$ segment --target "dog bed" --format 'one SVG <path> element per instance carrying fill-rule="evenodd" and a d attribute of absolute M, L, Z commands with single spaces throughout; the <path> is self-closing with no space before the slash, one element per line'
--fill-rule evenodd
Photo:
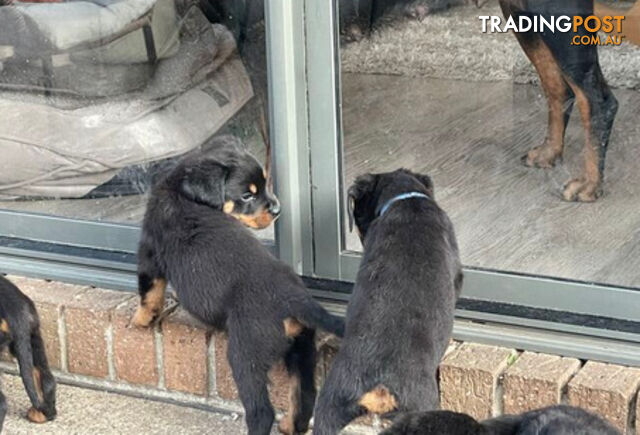
<path fill-rule="evenodd" d="M 29 25 L 31 40 L 5 39 L 5 27 L 0 27 L 4 50 L 0 50 L 2 68 L 0 72 L 0 148 L 4 151 L 0 164 L 0 199 L 48 197 L 73 198 L 83 197 L 131 167 L 146 168 L 157 162 L 181 155 L 203 144 L 245 105 L 253 95 L 250 80 L 242 63 L 235 54 L 235 40 L 225 27 L 209 23 L 198 8 L 190 7 L 179 17 L 171 0 L 98 0 L 63 3 L 39 4 L 0 7 L 0 16 L 20 14 Z M 149 51 L 149 29 L 145 43 L 144 28 L 137 23 L 142 17 L 150 17 L 153 52 Z M 53 22 L 62 19 L 61 29 Z M 44 11 L 55 11 L 50 17 Z"/>

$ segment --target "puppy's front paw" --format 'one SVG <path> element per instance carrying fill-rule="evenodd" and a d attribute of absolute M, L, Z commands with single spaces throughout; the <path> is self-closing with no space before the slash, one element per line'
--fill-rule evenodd
<path fill-rule="evenodd" d="M 141 305 L 137 309 L 135 313 L 130 322 L 130 326 L 134 326 L 140 328 L 145 328 L 149 327 L 156 317 L 158 315 L 152 310 L 150 310 L 146 307 Z"/>
<path fill-rule="evenodd" d="M 563 194 L 563 198 L 567 201 L 588 202 L 594 202 L 602 195 L 602 191 L 600 187 L 600 183 L 589 181 L 584 178 L 577 178 L 569 181 L 565 186 Z"/>
<path fill-rule="evenodd" d="M 283 434 L 286 435 L 294 435 L 296 434 L 292 417 L 288 414 L 284 415 L 278 424 L 278 431 Z"/>
<path fill-rule="evenodd" d="M 531 149 L 521 160 L 524 165 L 528 167 L 542 168 L 546 169 L 553 168 L 558 160 L 561 158 L 561 153 L 554 150 L 549 146 L 547 144 Z"/>
<path fill-rule="evenodd" d="M 44 413 L 32 407 L 28 410 L 27 415 L 27 419 L 32 422 L 34 423 L 41 424 L 47 422 L 48 420 Z"/>

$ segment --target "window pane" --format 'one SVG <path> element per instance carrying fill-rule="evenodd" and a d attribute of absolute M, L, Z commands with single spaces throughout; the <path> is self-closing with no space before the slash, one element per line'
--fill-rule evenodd
<path fill-rule="evenodd" d="M 435 184 L 435 196 L 455 224 L 465 266 L 633 287 L 640 286 L 640 180 L 639 163 L 640 51 L 638 35 L 629 34 L 621 45 L 597 47 L 599 62 L 608 87 L 598 76 L 594 47 L 571 45 L 573 33 L 536 34 L 527 47 L 545 80 L 547 99 L 539 77 L 513 33 L 483 33 L 480 15 L 504 18 L 498 1 L 491 0 L 478 7 L 472 2 L 457 0 L 404 2 L 377 12 L 370 0 L 340 1 L 342 119 L 344 127 L 343 160 L 345 189 L 361 173 L 390 171 L 402 167 L 431 175 Z M 539 0 L 533 10 L 522 12 L 529 15 L 591 15 L 590 11 L 563 10 L 562 3 Z M 615 110 L 614 97 L 619 107 L 607 149 L 604 184 L 583 182 L 596 179 L 608 123 Z M 573 101 L 573 109 L 564 139 L 564 152 L 554 160 L 552 144 L 561 145 L 564 115 Z M 362 250 L 357 235 L 344 223 L 345 249 Z M 623 32 L 637 24 L 638 16 L 629 12 Z M 632 3 L 610 3 L 621 15 Z M 587 135 L 581 119 L 581 108 L 590 123 Z M 598 3 L 596 14 L 608 16 L 611 12 Z M 549 144 L 544 153 L 528 151 L 545 143 Z M 599 33 L 603 44 L 611 34 Z M 553 123 L 548 131 L 549 106 Z M 574 71 L 586 66 L 587 74 Z M 526 166 L 550 166 L 554 168 L 535 168 Z"/>
<path fill-rule="evenodd" d="M 153 180 L 165 173 L 185 154 L 203 152 L 214 135 L 231 134 L 239 137 L 262 162 L 265 156 L 260 120 L 266 96 L 266 66 L 262 4 L 248 4 L 245 9 L 234 2 L 175 0 L 108 1 L 19 3 L 0 7 L 0 146 L 2 153 L 0 164 L 0 208 L 56 215 L 72 218 L 138 224 L 144 213 L 147 193 Z M 261 236 L 272 237 L 268 232 L 260 232 Z"/>

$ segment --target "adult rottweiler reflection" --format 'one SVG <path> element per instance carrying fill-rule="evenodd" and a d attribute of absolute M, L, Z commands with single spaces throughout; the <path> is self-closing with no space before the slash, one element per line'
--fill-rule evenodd
<path fill-rule="evenodd" d="M 565 132 L 574 104 L 578 105 L 585 134 L 582 171 L 564 186 L 563 198 L 568 201 L 593 202 L 601 195 L 607 149 L 612 128 L 619 104 L 606 82 L 601 69 L 596 45 L 577 45 L 572 42 L 576 32 L 515 33 L 522 48 L 536 69 L 548 103 L 548 129 L 542 145 L 534 147 L 521 160 L 528 167 L 551 168 L 563 156 Z M 542 16 L 548 20 L 561 15 L 586 17 L 594 14 L 594 0 L 499 0 L 504 16 L 516 19 L 520 16 Z M 593 34 L 581 26 L 576 33 L 580 37 Z M 624 25 L 635 25 L 631 22 Z"/>

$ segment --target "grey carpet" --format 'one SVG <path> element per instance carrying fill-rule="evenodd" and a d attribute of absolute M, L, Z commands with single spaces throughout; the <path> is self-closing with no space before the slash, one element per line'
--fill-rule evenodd
<path fill-rule="evenodd" d="M 426 16 L 422 21 L 407 17 L 398 16 L 377 27 L 371 36 L 358 42 L 345 44 L 342 49 L 342 71 L 353 73 L 384 74 L 476 81 L 489 81 L 512 80 L 518 83 L 535 83 L 538 77 L 512 34 L 482 34 L 479 15 L 502 15 L 497 0 L 491 0 L 480 9 L 473 4 L 456 7 Z M 620 47 L 600 47 L 599 52 L 604 73 L 610 85 L 615 88 L 640 89 L 640 47 L 624 42 Z M 623 8 L 629 4 L 619 2 L 617 7 Z"/>

